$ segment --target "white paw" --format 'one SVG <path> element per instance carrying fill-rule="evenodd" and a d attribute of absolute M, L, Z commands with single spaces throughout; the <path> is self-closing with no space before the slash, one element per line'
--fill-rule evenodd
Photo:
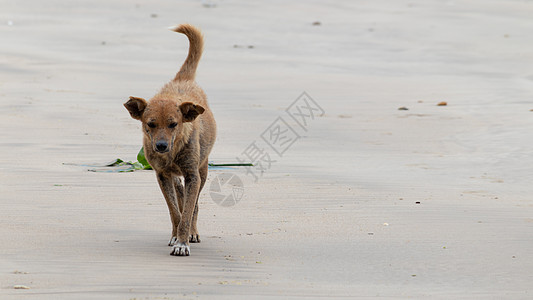
<path fill-rule="evenodd" d="M 168 246 L 172 246 L 176 245 L 178 241 L 177 237 L 172 237 L 169 242 L 168 245 Z"/>
<path fill-rule="evenodd" d="M 189 256 L 190 254 L 190 249 L 189 245 L 186 244 L 181 242 L 177 242 L 173 247 L 171 252 L 170 255 L 179 256 Z"/>

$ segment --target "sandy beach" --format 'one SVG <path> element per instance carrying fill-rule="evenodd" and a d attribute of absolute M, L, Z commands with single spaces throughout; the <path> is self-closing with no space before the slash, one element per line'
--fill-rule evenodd
<path fill-rule="evenodd" d="M 236 0 L 138 1 L 0 1 L 0 299 L 306 299 L 310 298 L 461 299 L 533 299 L 533 262 L 533 2 L 517 0 L 411 1 L 241 1 Z M 141 124 L 131 118 L 122 104 L 131 96 L 149 98 L 174 75 L 187 55 L 188 39 L 166 28 L 181 23 L 191 23 L 202 29 L 206 42 L 196 79 L 206 92 L 218 125 L 218 138 L 210 159 L 213 163 L 233 163 L 250 154 L 251 145 L 260 148 L 263 169 L 239 167 L 213 168 L 200 198 L 199 231 L 203 242 L 191 245 L 191 257 L 169 256 L 170 218 L 153 171 L 117 172 L 92 172 L 88 170 L 118 158 L 134 162 L 141 145 Z M 237 204 L 224 206 L 213 201 L 213 182 L 228 173 L 242 181 Z M 267 138 L 281 121 L 291 135 L 280 145 Z M 307 117 L 296 117 L 293 109 L 309 103 Z M 229 195 L 232 191 L 227 185 L 220 193 Z"/>

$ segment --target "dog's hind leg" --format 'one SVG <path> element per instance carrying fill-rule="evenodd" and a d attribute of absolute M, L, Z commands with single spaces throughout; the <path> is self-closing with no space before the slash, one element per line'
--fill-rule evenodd
<path fill-rule="evenodd" d="M 198 200 L 201 192 L 205 184 L 207 176 L 208 170 L 208 166 L 207 161 L 204 165 L 199 168 L 200 180 L 201 178 L 200 186 L 197 199 L 196 198 L 196 203 L 193 214 L 190 232 L 190 240 L 189 238 L 190 243 L 199 243 L 201 242 L 198 231 L 197 226 L 198 213 L 199 207 Z"/>

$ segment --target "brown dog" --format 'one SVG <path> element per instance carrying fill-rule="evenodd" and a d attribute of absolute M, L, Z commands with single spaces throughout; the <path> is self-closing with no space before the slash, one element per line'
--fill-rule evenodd
<path fill-rule="evenodd" d="M 172 223 L 172 235 L 168 246 L 174 246 L 170 255 L 185 256 L 190 255 L 189 243 L 200 243 L 197 227 L 198 203 L 198 197 L 205 183 L 208 171 L 208 156 L 214 144 L 216 135 L 216 124 L 208 105 L 205 93 L 194 81 L 197 67 L 203 48 L 203 38 L 201 32 L 193 26 L 188 24 L 183 24 L 172 30 L 184 34 L 188 37 L 190 44 L 188 55 L 184 63 L 174 79 L 165 85 L 160 92 L 147 101 L 141 98 L 132 97 L 124 104 L 133 118 L 141 121 L 144 135 L 143 142 L 146 158 L 155 171 L 161 189 L 168 206 Z"/>

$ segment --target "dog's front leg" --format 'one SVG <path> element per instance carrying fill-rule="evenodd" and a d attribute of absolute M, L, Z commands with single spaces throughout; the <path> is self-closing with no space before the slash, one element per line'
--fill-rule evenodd
<path fill-rule="evenodd" d="M 183 211 L 184 192 L 184 189 L 183 184 L 180 178 L 176 176 L 174 182 L 175 180 L 175 186 L 177 194 L 177 201 L 180 213 L 184 212 Z M 178 225 L 177 223 L 176 226 Z"/>
<path fill-rule="evenodd" d="M 176 189 L 173 176 L 171 173 L 157 172 L 157 176 L 158 182 L 167 204 L 169 211 L 171 219 L 172 225 L 172 234 L 169 243 L 169 247 L 174 245 L 178 242 L 177 228 L 180 223 L 181 218 L 181 214 L 178 205 Z"/>
<path fill-rule="evenodd" d="M 193 214 L 195 208 L 199 190 L 200 184 L 200 177 L 198 171 L 197 171 L 185 175 L 185 186 L 184 201 L 183 210 L 180 222 L 177 229 L 178 240 L 177 244 L 172 249 L 171 255 L 182 256 L 190 256 L 189 236 Z"/>

